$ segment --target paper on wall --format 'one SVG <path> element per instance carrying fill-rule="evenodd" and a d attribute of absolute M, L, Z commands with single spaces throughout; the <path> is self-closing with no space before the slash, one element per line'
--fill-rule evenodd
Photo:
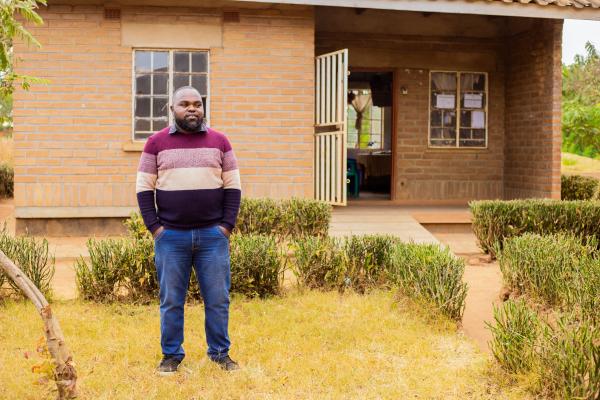
<path fill-rule="evenodd" d="M 482 108 L 483 102 L 483 95 L 479 93 L 479 94 L 466 93 L 465 95 L 464 93 L 464 107 L 467 108 Z"/>
<path fill-rule="evenodd" d="M 471 120 L 471 128 L 477 129 L 481 129 L 485 128 L 485 112 L 483 111 L 472 111 Z"/>
<path fill-rule="evenodd" d="M 438 94 L 436 97 L 436 108 L 441 109 L 454 109 L 455 107 L 455 95 L 447 94 Z"/>

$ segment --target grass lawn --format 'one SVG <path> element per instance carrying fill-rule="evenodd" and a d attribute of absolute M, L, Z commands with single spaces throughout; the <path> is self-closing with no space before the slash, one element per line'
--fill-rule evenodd
<path fill-rule="evenodd" d="M 202 305 L 187 306 L 186 341 L 187 358 L 179 375 L 162 379 L 153 373 L 160 356 L 158 306 L 102 305 L 78 302 L 60 302 L 53 305 L 75 359 L 79 373 L 80 399 L 409 399 L 525 399 L 524 389 L 506 384 L 506 378 L 494 363 L 459 332 L 454 324 L 402 299 L 399 303 L 390 292 L 375 292 L 365 296 L 332 292 L 323 293 L 310 291 L 267 300 L 233 299 L 230 328 L 233 344 L 231 354 L 244 368 L 234 373 L 223 372 L 208 361 L 205 352 Z M 0 399 L 50 399 L 56 397 L 51 384 L 36 384 L 40 376 L 31 372 L 31 368 L 43 359 L 34 351 L 41 334 L 41 321 L 33 307 L 25 303 L 8 302 L 0 308 Z"/>
<path fill-rule="evenodd" d="M 14 164 L 13 141 L 12 136 L 11 138 L 0 136 L 0 163 L 4 163 L 13 166 Z"/>
<path fill-rule="evenodd" d="M 562 153 L 562 173 L 571 174 L 581 174 L 593 176 L 600 178 L 600 160 L 581 156 L 569 153 Z"/>

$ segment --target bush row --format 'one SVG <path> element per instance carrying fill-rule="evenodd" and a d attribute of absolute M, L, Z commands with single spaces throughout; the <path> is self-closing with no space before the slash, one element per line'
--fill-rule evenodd
<path fill-rule="evenodd" d="M 231 292 L 251 297 L 266 297 L 280 293 L 284 271 L 290 266 L 302 286 L 311 288 L 365 291 L 378 287 L 398 287 L 407 295 L 432 302 L 445 314 L 454 319 L 460 319 L 464 308 L 466 285 L 460 282 L 465 264 L 440 247 L 399 243 L 395 238 L 388 236 L 358 236 L 341 239 L 309 236 L 296 239 L 289 244 L 278 242 L 275 235 L 235 234 L 230 237 L 231 269 Z M 88 241 L 90 260 L 80 259 L 76 266 L 78 288 L 83 298 L 96 301 L 147 301 L 158 297 L 158 288 L 153 260 L 153 241 L 139 228 L 140 220 L 133 219 L 128 222 L 130 233 L 129 237 L 117 240 Z M 192 281 L 190 288 L 191 297 L 200 298 L 196 283 Z"/>
<path fill-rule="evenodd" d="M 491 327 L 493 338 L 490 344 L 492 352 L 501 365 L 510 372 L 530 375 L 536 377 L 533 388 L 541 397 L 564 400 L 597 400 L 600 392 L 600 329 L 589 320 L 582 320 L 569 313 L 565 314 L 557 313 L 546 317 L 522 300 L 515 301 L 511 300 L 494 310 L 494 323 Z"/>
<path fill-rule="evenodd" d="M 42 240 L 34 238 L 30 236 L 13 237 L 9 234 L 5 225 L 0 232 L 0 250 L 21 269 L 26 276 L 37 286 L 47 299 L 51 299 L 51 281 L 54 275 L 55 269 L 55 259 L 49 252 L 49 246 L 47 240 Z M 24 296 L 19 288 L 0 270 L 0 297 L 7 297 L 13 295 L 19 297 Z"/>
<path fill-rule="evenodd" d="M 382 235 L 354 236 L 345 239 L 325 238 L 304 238 L 294 243 L 295 259 L 292 266 L 301 284 L 311 288 L 333 289 L 343 290 L 349 288 L 362 292 L 377 287 L 399 287 L 405 295 L 430 302 L 444 314 L 453 319 L 459 320 L 463 314 L 467 287 L 462 281 L 464 262 L 436 245 L 424 245 L 399 242 L 397 238 Z"/>
<path fill-rule="evenodd" d="M 600 199 L 600 180 L 590 177 L 578 175 L 561 175 L 561 200 L 587 200 Z"/>
<path fill-rule="evenodd" d="M 289 200 L 255 199 L 243 198 L 241 204 L 236 228 L 239 233 L 247 234 L 275 235 L 281 238 L 308 236 L 327 236 L 330 222 L 332 209 L 330 205 L 320 201 L 294 198 Z"/>
<path fill-rule="evenodd" d="M 525 234 L 521 236 L 506 239 L 502 250 L 499 254 L 498 259 L 505 284 L 516 296 L 525 295 L 537 302 L 553 308 L 576 313 L 582 319 L 589 319 L 600 324 L 600 259 L 598 259 L 597 242 L 591 241 L 585 243 L 579 238 L 563 234 L 543 236 L 535 234 Z"/>
<path fill-rule="evenodd" d="M 494 311 L 494 324 L 489 326 L 494 336 L 491 342 L 492 352 L 501 365 L 510 372 L 530 374 L 538 379 L 534 387 L 541 397 L 559 399 L 597 399 L 600 394 L 600 301 L 600 262 L 596 239 L 585 241 L 572 235 L 558 234 L 544 236 L 530 233 L 505 239 L 501 250 L 497 248 L 498 258 L 505 283 L 517 300 L 510 300 Z"/>
<path fill-rule="evenodd" d="M 542 235 L 558 233 L 568 233 L 586 240 L 593 240 L 597 242 L 600 238 L 600 201 L 571 201 L 541 200 L 484 201 L 471 202 L 470 206 L 473 217 L 472 226 L 481 248 L 492 255 L 496 256 L 496 249 L 500 249 L 504 239 L 526 233 L 536 233 Z"/>
<path fill-rule="evenodd" d="M 6 197 L 7 198 L 13 197 L 14 189 L 14 168 L 6 164 L 0 163 L 0 198 Z"/>

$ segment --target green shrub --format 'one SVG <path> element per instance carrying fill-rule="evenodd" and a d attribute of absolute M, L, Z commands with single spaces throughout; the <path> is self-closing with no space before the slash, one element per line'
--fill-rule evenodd
<path fill-rule="evenodd" d="M 344 243 L 344 251 L 347 261 L 347 266 L 345 274 L 344 282 L 338 282 L 339 285 L 349 286 L 362 293 L 371 288 L 384 286 L 388 285 L 389 272 L 392 266 L 392 256 L 397 239 L 388 235 L 366 235 L 362 236 L 349 236 Z"/>
<path fill-rule="evenodd" d="M 131 258 L 128 256 L 129 248 L 127 239 L 115 239 L 102 240 L 88 239 L 87 246 L 90 257 L 89 263 L 82 257 L 75 263 L 76 278 L 78 290 L 83 299 L 101 302 L 118 300 L 122 288 L 121 284 L 124 273 L 124 269 L 130 268 L 126 263 Z"/>
<path fill-rule="evenodd" d="M 580 239 L 562 234 L 543 236 L 532 234 L 524 234 L 523 236 L 510 238 L 505 240 L 503 249 L 499 254 L 498 259 L 505 283 L 509 289 L 517 294 L 524 295 L 546 306 L 577 312 L 582 318 L 600 321 L 600 261 L 596 256 L 597 243 L 591 242 L 585 245 Z"/>
<path fill-rule="evenodd" d="M 274 236 L 256 235 L 231 235 L 231 292 L 241 294 L 250 297 L 267 297 L 279 293 L 284 267 L 284 256 L 279 250 Z"/>
<path fill-rule="evenodd" d="M 596 400 L 600 397 L 600 329 L 588 321 L 581 321 L 571 316 L 560 316 L 555 324 L 545 324 L 544 332 L 539 350 L 540 365 L 540 375 L 542 379 L 541 391 L 549 397 L 556 399 L 573 400 L 577 399 Z"/>
<path fill-rule="evenodd" d="M 89 240 L 87 245 L 90 256 L 90 263 L 80 257 L 75 267 L 79 291 L 84 299 L 96 301 L 105 301 L 124 300 L 145 302 L 158 297 L 158 284 L 156 270 L 154 262 L 154 241 L 151 234 L 144 225 L 142 217 L 139 213 L 132 213 L 129 219 L 124 221 L 128 234 L 127 238 L 107 240 Z"/>
<path fill-rule="evenodd" d="M 55 257 L 50 255 L 49 250 L 48 241 L 45 239 L 40 240 L 30 236 L 13 237 L 9 235 L 6 226 L 0 231 L 0 250 L 20 268 L 23 272 L 44 295 L 47 299 L 51 299 L 51 282 L 55 272 Z M 15 294 L 23 296 L 17 285 L 9 279 L 6 279 Z"/>
<path fill-rule="evenodd" d="M 308 236 L 296 240 L 293 244 L 295 260 L 292 266 L 300 284 L 306 287 L 314 289 L 316 288 L 327 289 L 338 288 L 339 282 L 344 280 L 347 265 L 346 258 L 341 244 L 339 239 L 327 237 L 322 237 Z"/>
<path fill-rule="evenodd" d="M 455 320 L 460 320 L 464 311 L 467 289 L 467 285 L 461 281 L 464 271 L 464 261 L 456 257 L 447 249 L 442 249 L 438 245 L 424 244 L 401 243 L 396 245 L 393 257 L 393 267 L 390 271 L 390 280 L 399 286 L 402 292 L 410 297 L 424 300 L 436 306 L 442 313 Z"/>
<path fill-rule="evenodd" d="M 14 191 L 14 168 L 6 164 L 0 163 L 0 198 L 5 197 L 9 198 L 13 197 Z"/>
<path fill-rule="evenodd" d="M 307 235 L 324 237 L 328 235 L 331 218 L 332 207 L 326 203 L 313 200 L 293 198 L 281 202 L 282 211 L 281 222 L 286 236 L 299 237 Z"/>
<path fill-rule="evenodd" d="M 364 236 L 351 236 L 342 240 L 325 237 L 306 237 L 298 239 L 294 242 L 295 255 L 294 270 L 301 284 L 311 288 L 317 288 L 328 289 L 335 288 L 339 290 L 352 289 L 362 293 L 369 289 L 388 285 L 388 271 L 391 265 L 391 255 L 396 241 L 392 236 L 378 235 L 366 235 Z"/>
<path fill-rule="evenodd" d="M 135 240 L 145 240 L 145 239 L 153 241 L 152 234 L 148 230 L 144 224 L 141 214 L 138 212 L 131 213 L 130 217 L 123 222 L 128 232 L 128 236 Z"/>
<path fill-rule="evenodd" d="M 535 351 L 536 342 L 540 336 L 542 325 L 535 311 L 529 308 L 523 300 L 518 301 L 508 301 L 499 307 L 494 306 L 494 325 L 486 323 L 492 333 L 493 337 L 490 343 L 490 348 L 495 358 L 507 371 L 515 373 L 522 372 L 528 372 L 532 370 L 537 358 Z"/>
<path fill-rule="evenodd" d="M 536 378 L 534 390 L 544 398 L 567 400 L 585 399 L 597 400 L 600 392 L 600 329 L 590 321 L 582 320 L 570 314 L 550 314 L 545 318 L 521 300 L 514 302 L 510 300 L 494 310 L 494 325 L 488 325 L 494 336 L 490 344 L 493 354 L 503 368 L 510 372 L 531 374 Z"/>
<path fill-rule="evenodd" d="M 598 192 L 600 185 L 600 180 L 591 177 L 576 175 L 561 175 L 561 200 L 590 200 L 598 198 Z"/>
<path fill-rule="evenodd" d="M 545 235 L 564 232 L 588 240 L 594 240 L 597 244 L 600 234 L 600 201 L 568 201 L 546 200 L 519 200 L 503 201 L 495 200 L 493 201 L 479 201 L 471 202 L 470 206 L 473 217 L 472 227 L 481 248 L 495 257 L 495 249 L 501 249 L 504 239 L 530 232 Z"/>
<path fill-rule="evenodd" d="M 331 206 L 325 203 L 313 200 L 303 199 L 280 200 L 243 198 L 241 204 L 236 228 L 240 234 L 249 234 L 276 235 L 282 238 L 308 236 L 327 236 L 331 215 Z"/>
<path fill-rule="evenodd" d="M 428 245 L 399 243 L 397 239 L 390 236 L 373 236 L 354 236 L 342 239 L 308 237 L 296 240 L 294 244 L 294 260 L 293 267 L 300 283 L 310 288 L 321 288 L 326 289 L 337 288 L 341 290 L 349 288 L 362 292 L 379 287 L 399 287 L 404 295 L 431 303 L 444 314 L 459 321 L 464 310 L 467 287 L 462 281 L 465 263 L 437 245 Z"/>

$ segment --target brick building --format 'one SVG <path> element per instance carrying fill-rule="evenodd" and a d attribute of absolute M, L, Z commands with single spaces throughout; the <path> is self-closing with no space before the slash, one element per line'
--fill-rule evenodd
<path fill-rule="evenodd" d="M 415 202 L 446 203 L 491 198 L 560 197 L 561 22 L 566 18 L 600 20 L 600 0 L 538 0 L 532 3 L 496 1 L 353 0 L 329 1 L 287 0 L 276 3 L 241 1 L 193 1 L 174 8 L 170 2 L 125 0 L 107 3 L 86 0 L 52 1 L 40 12 L 46 24 L 30 29 L 43 46 L 39 49 L 17 44 L 18 72 L 48 79 L 48 85 L 34 85 L 28 92 L 17 90 L 14 102 L 15 174 L 15 206 L 18 231 L 70 233 L 117 229 L 119 220 L 136 209 L 135 172 L 145 137 L 170 123 L 168 106 L 173 88 L 190 83 L 203 93 L 209 125 L 227 134 L 237 152 L 245 197 L 316 197 L 337 204 L 346 204 L 347 178 L 351 181 L 350 192 L 360 199 L 387 199 L 390 203 Z"/>

